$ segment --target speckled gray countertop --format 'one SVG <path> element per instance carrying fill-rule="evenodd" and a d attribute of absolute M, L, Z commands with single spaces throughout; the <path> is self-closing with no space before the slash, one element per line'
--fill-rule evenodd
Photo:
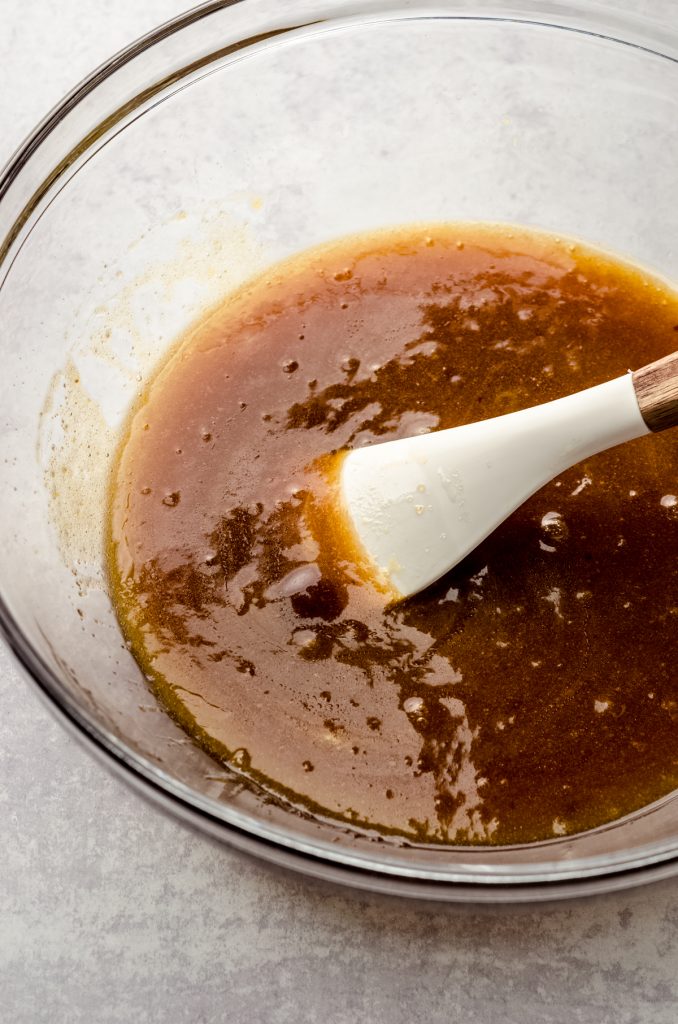
<path fill-rule="evenodd" d="M 348 892 L 279 873 L 205 841 L 144 804 L 84 753 L 53 721 L 0 646 L 0 1019 L 14 1024 L 118 1022 L 188 1024 L 228 1021 L 341 1024 L 459 1021 L 468 1024 L 674 1024 L 678 1017 L 678 880 L 593 900 L 544 906 L 485 908 L 421 905 Z M 0 0 L 0 162 L 4 161 L 38 118 L 90 69 L 125 43 L 182 10 L 183 0 L 88 0 Z M 678 18 L 677 0 L 617 0 L 613 3 L 668 21 Z"/>

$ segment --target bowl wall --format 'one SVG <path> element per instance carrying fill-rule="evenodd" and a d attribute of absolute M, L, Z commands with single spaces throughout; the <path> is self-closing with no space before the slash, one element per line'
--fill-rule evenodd
<path fill-rule="evenodd" d="M 595 5 L 448 3 L 432 8 L 414 1 L 395 11 L 378 3 L 242 2 L 207 5 L 158 30 L 102 67 L 39 126 L 0 180 L 0 398 L 4 485 L 0 499 L 0 590 L 2 626 L 19 659 L 61 715 L 140 787 L 224 840 L 303 870 L 373 888 L 452 899 L 540 898 L 610 888 L 673 870 L 678 856 L 678 806 L 674 797 L 596 832 L 526 847 L 432 850 L 378 841 L 272 804 L 206 756 L 158 709 L 123 641 L 106 592 L 103 540 L 107 479 L 126 412 L 168 348 L 202 311 L 249 277 L 289 254 L 347 233 L 411 222 L 471 220 L 528 224 L 605 247 L 678 281 L 678 132 L 678 38 L 642 21 L 619 20 Z"/>

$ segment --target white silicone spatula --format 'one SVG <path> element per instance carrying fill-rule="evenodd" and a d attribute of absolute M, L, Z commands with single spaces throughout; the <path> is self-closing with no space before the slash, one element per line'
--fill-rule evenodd
<path fill-rule="evenodd" d="M 400 596 L 407 597 L 428 586 L 454 566 L 532 494 L 563 470 L 601 451 L 651 432 L 678 424 L 678 352 L 634 372 L 565 398 L 518 412 L 464 426 L 356 449 L 345 455 L 340 474 L 341 498 L 361 545 L 378 572 Z"/>

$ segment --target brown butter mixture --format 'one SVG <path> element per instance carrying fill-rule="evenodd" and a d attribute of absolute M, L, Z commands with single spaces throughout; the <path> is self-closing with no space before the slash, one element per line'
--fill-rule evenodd
<path fill-rule="evenodd" d="M 458 425 L 547 401 L 609 379 L 672 351 L 678 344 L 678 297 L 653 278 L 599 253 L 545 235 L 496 227 L 438 225 L 356 237 L 291 260 L 229 299 L 190 334 L 149 387 L 123 445 L 111 494 L 110 565 L 113 595 L 124 631 L 160 702 L 202 746 L 276 793 L 317 813 L 422 841 L 457 843 L 529 842 L 597 826 L 657 799 L 678 785 L 678 442 L 674 434 L 651 436 L 590 459 L 546 486 L 442 581 L 406 603 L 385 608 L 383 595 L 362 578 L 332 517 L 326 455 L 334 450 Z"/>

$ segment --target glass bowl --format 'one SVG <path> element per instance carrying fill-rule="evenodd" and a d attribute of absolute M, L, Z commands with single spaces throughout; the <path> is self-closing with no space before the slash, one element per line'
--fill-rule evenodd
<path fill-rule="evenodd" d="M 41 123 L 17 153 L 0 178 L 0 321 L 3 488 L 0 497 L 0 616 L 3 633 L 28 675 L 63 722 L 133 786 L 176 815 L 228 844 L 311 875 L 383 892 L 445 900 L 511 901 L 599 892 L 669 875 L 678 870 L 678 802 L 675 795 L 595 831 L 527 846 L 426 848 L 386 841 L 308 817 L 271 800 L 201 752 L 155 704 L 124 642 L 106 592 L 102 544 L 107 476 L 125 412 L 167 347 L 200 312 L 257 271 L 289 254 L 346 233 L 408 222 L 478 220 L 533 225 L 608 248 L 673 280 L 678 279 L 678 33 L 589 3 L 509 2 L 402 2 L 226 0 L 195 9 L 130 46 L 83 82 Z"/>

